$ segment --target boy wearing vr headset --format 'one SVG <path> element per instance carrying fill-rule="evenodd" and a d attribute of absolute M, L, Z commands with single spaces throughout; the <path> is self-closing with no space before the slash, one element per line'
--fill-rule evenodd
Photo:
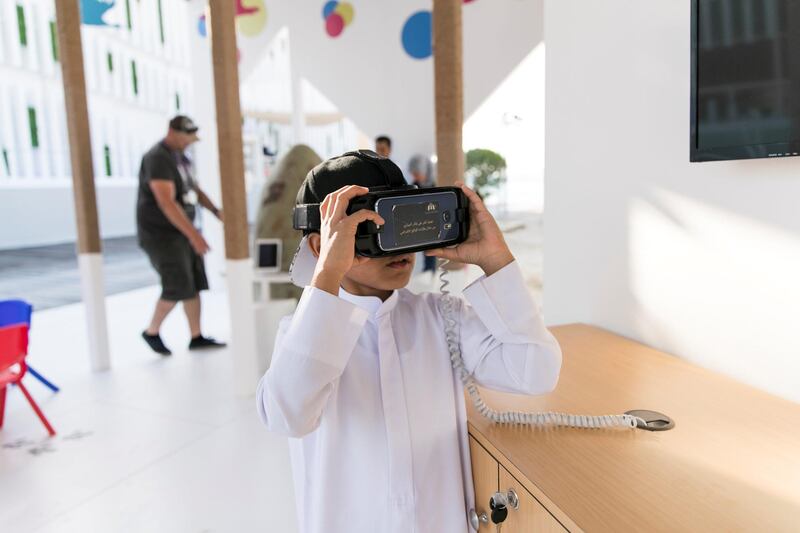
<path fill-rule="evenodd" d="M 305 288 L 294 314 L 281 320 L 270 367 L 258 386 L 257 399 L 259 415 L 270 430 L 289 436 L 300 532 L 374 532 L 468 532 L 468 512 L 474 505 L 463 386 L 451 367 L 439 294 L 414 294 L 405 289 L 413 270 L 414 253 L 367 258 L 354 253 L 358 224 L 370 221 L 381 227 L 387 222 L 375 211 L 364 209 L 347 214 L 349 202 L 376 187 L 400 188 L 406 183 L 398 166 L 370 151 L 351 152 L 320 164 L 309 173 L 298 194 L 297 204 L 319 203 L 319 231 L 306 229 L 292 267 L 292 281 Z M 555 338 L 547 331 L 497 223 L 476 194 L 462 183 L 458 185 L 469 200 L 469 236 L 455 247 L 428 249 L 426 255 L 478 265 L 485 274 L 463 291 L 464 300 L 458 299 L 456 327 L 465 366 L 479 384 L 498 390 L 535 395 L 551 391 L 557 383 L 562 354 Z"/>

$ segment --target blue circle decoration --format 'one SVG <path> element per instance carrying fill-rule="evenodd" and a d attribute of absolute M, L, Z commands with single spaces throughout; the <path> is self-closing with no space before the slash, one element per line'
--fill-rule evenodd
<path fill-rule="evenodd" d="M 418 59 L 426 59 L 432 55 L 432 13 L 429 11 L 420 11 L 413 14 L 407 19 L 402 28 L 401 39 L 403 47 L 406 53 L 413 58 Z"/>
<path fill-rule="evenodd" d="M 200 36 L 204 38 L 207 37 L 207 32 L 206 19 L 205 15 L 201 15 L 198 20 L 198 32 Z"/>
<path fill-rule="evenodd" d="M 329 15 L 333 13 L 339 2 L 335 0 L 330 0 L 324 4 L 322 13 L 323 19 L 327 19 Z"/>

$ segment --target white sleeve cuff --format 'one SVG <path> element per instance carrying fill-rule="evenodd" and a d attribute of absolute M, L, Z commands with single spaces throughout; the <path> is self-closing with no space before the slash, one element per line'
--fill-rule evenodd
<path fill-rule="evenodd" d="M 346 365 L 369 316 L 367 311 L 345 300 L 320 289 L 308 286 L 304 290 L 283 341 L 283 345 L 295 352 L 343 370 Z"/>
<path fill-rule="evenodd" d="M 527 288 L 520 268 L 516 259 L 490 276 L 481 276 L 463 291 L 464 296 L 487 329 L 501 342 L 526 342 L 532 332 L 527 330 L 531 324 L 531 316 L 537 314 L 536 305 Z"/>

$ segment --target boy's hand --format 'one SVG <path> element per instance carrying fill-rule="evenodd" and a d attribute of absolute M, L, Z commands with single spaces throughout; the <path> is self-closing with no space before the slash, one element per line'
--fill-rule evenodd
<path fill-rule="evenodd" d="M 482 268 L 488 277 L 513 261 L 514 259 L 495 220 L 486 208 L 479 196 L 462 182 L 456 182 L 470 200 L 470 227 L 468 239 L 454 247 L 433 249 L 424 252 L 428 256 L 432 256 L 459 262 L 474 264 Z"/>
<path fill-rule="evenodd" d="M 371 220 L 380 226 L 386 222 L 376 211 L 362 209 L 348 216 L 346 210 L 352 198 L 366 194 L 368 188 L 352 185 L 342 188 L 326 196 L 320 207 L 321 228 L 320 233 L 320 252 L 312 282 L 312 285 L 337 295 L 340 281 L 352 267 L 370 259 L 355 255 L 355 237 L 358 224 L 367 220 Z"/>

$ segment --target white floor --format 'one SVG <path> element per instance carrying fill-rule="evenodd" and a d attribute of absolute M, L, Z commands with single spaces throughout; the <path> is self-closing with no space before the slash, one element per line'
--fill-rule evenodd
<path fill-rule="evenodd" d="M 72 305 L 35 313 L 32 330 L 29 363 L 63 389 L 53 395 L 29 375 L 25 381 L 59 434 L 51 440 L 17 389 L 8 389 L 6 419 L 0 435 L 0 530 L 16 532 L 248 532 L 253 531 L 290 532 L 297 530 L 286 440 L 265 431 L 257 417 L 253 398 L 233 395 L 231 357 L 227 350 L 198 353 L 187 351 L 188 333 L 183 315 L 178 310 L 166 322 L 163 337 L 175 354 L 163 359 L 150 352 L 138 336 L 159 290 L 155 287 L 109 297 L 107 301 L 113 370 L 95 375 L 88 370 L 82 305 Z M 207 333 L 225 340 L 228 329 L 225 293 L 208 293 L 204 299 L 204 325 Z"/>

